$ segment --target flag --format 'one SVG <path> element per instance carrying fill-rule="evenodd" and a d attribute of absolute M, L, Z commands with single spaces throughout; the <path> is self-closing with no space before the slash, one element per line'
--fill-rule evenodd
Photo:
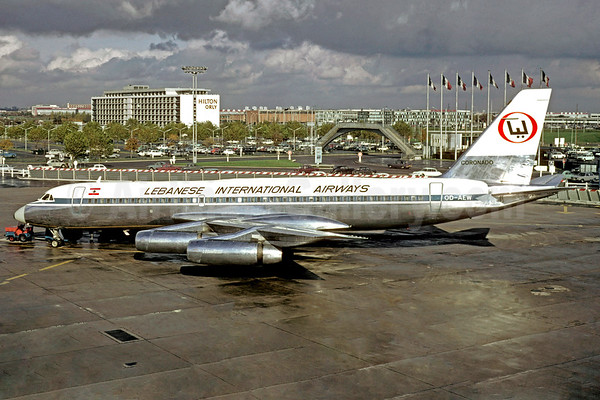
<path fill-rule="evenodd" d="M 510 85 L 510 86 L 514 88 L 515 86 L 515 82 L 510 76 L 508 72 L 506 72 L 506 78 L 505 82 Z"/>
<path fill-rule="evenodd" d="M 458 82 L 457 82 L 459 87 L 462 87 L 463 91 L 466 91 L 467 88 L 465 83 L 464 83 L 460 77 L 459 75 L 458 77 Z"/>
<path fill-rule="evenodd" d="M 443 75 L 442 76 L 442 86 L 446 87 L 449 91 L 450 89 L 451 91 L 452 87 L 448 79 Z"/>
<path fill-rule="evenodd" d="M 533 83 L 533 78 L 529 77 L 523 70 L 522 75 L 522 84 L 526 85 L 531 88 Z"/>
<path fill-rule="evenodd" d="M 494 86 L 498 89 L 498 85 L 497 85 L 490 72 L 489 77 L 489 83 Z"/>
<path fill-rule="evenodd" d="M 475 76 L 474 75 L 473 86 L 477 87 L 481 90 L 483 90 L 483 87 Z"/>
<path fill-rule="evenodd" d="M 541 71 L 541 82 L 545 83 L 548 88 L 549 86 L 549 78 L 542 69 Z"/>
<path fill-rule="evenodd" d="M 434 84 L 429 75 L 428 76 L 428 83 L 429 87 L 431 87 L 435 92 L 436 90 L 436 88 Z"/>

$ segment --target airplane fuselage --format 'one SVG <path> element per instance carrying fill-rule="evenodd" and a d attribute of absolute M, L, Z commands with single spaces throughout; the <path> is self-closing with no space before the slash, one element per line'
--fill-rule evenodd
<path fill-rule="evenodd" d="M 133 228 L 143 229 L 173 224 L 175 214 L 196 212 L 253 215 L 285 213 L 323 216 L 348 224 L 354 229 L 381 229 L 444 222 L 479 215 L 507 207 L 489 195 L 489 186 L 482 181 L 463 179 L 433 178 L 290 177 L 278 178 L 239 179 L 210 181 L 138 182 L 99 182 L 70 184 L 51 189 L 39 200 L 24 206 L 20 211 L 27 222 L 37 226 L 74 229 Z"/>

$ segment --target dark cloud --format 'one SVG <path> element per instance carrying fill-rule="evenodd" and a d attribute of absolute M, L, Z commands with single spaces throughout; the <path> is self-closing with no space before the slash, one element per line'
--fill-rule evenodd
<path fill-rule="evenodd" d="M 597 25 L 600 15 L 600 7 L 595 0 L 558 1 L 520 0 L 434 0 L 417 2 L 405 0 L 339 1 L 295 0 L 112 0 L 89 2 L 70 0 L 4 0 L 0 6 L 0 82 L 4 85 L 0 95 L 0 105 L 22 103 L 26 105 L 41 102 L 41 97 L 59 96 L 53 103 L 72 101 L 71 94 L 93 96 L 135 80 L 154 86 L 182 86 L 189 82 L 179 69 L 181 65 L 196 64 L 209 66 L 209 70 L 201 79 L 202 85 L 222 94 L 224 105 L 230 107 L 249 105 L 319 105 L 323 107 L 424 107 L 423 82 L 428 72 L 436 80 L 441 72 L 452 78 L 457 70 L 466 81 L 473 69 L 484 82 L 489 69 L 500 84 L 506 68 L 518 82 L 522 68 L 537 80 L 540 68 L 544 68 L 556 90 L 551 107 L 578 104 L 580 109 L 600 110 L 600 29 Z M 122 47 L 117 39 L 113 45 L 92 46 L 93 38 L 104 35 L 145 38 L 146 43 L 135 50 Z M 26 43 L 26 37 L 56 37 L 56 49 L 37 49 Z M 30 82 L 32 90 L 18 90 L 19 82 Z M 492 93 L 496 104 L 503 93 L 499 90 Z M 77 42 L 78 38 L 87 38 L 85 49 Z M 69 39 L 76 41 L 68 47 L 60 42 Z M 478 106 L 486 101 L 476 96 Z M 50 54 L 43 60 L 39 53 Z"/>
<path fill-rule="evenodd" d="M 150 50 L 174 51 L 178 49 L 178 47 L 177 43 L 172 40 L 167 41 L 159 43 L 151 43 L 150 46 Z"/>

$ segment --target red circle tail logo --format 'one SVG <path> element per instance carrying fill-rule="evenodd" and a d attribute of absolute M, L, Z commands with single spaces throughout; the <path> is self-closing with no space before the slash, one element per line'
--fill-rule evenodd
<path fill-rule="evenodd" d="M 502 117 L 498 126 L 498 130 L 501 137 L 505 140 L 511 143 L 523 143 L 528 141 L 536 135 L 538 128 L 537 123 L 534 118 L 528 114 L 521 112 L 512 112 Z"/>

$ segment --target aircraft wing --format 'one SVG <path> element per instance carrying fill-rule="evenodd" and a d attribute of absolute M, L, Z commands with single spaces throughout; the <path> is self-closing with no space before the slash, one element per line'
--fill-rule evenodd
<path fill-rule="evenodd" d="M 281 261 L 282 254 L 281 249 L 303 245 L 326 239 L 355 239 L 360 237 L 334 232 L 331 230 L 348 229 L 349 225 L 323 217 L 308 215 L 284 214 L 274 214 L 254 215 L 205 213 L 199 212 L 177 214 L 172 217 L 179 223 L 172 225 L 141 231 L 136 235 L 136 247 L 140 250 L 148 252 L 187 254 L 190 261 L 206 264 L 226 264 L 247 265 L 272 263 Z"/>

